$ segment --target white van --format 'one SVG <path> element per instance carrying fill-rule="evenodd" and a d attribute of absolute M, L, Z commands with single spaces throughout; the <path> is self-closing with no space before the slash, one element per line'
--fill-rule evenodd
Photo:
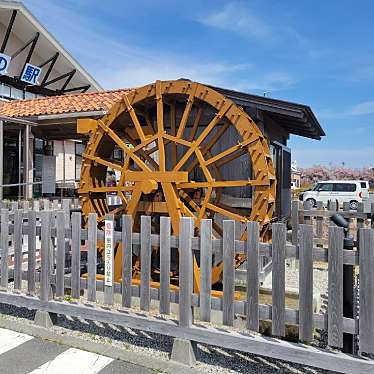
<path fill-rule="evenodd" d="M 344 202 L 349 202 L 351 210 L 356 210 L 358 206 L 358 203 L 365 201 L 369 199 L 369 184 L 367 181 L 353 180 L 331 180 L 329 181 L 323 181 L 319 182 L 310 190 L 305 191 L 301 193 L 300 200 L 310 202 L 312 206 L 316 206 L 316 201 L 322 201 L 325 205 L 330 200 L 336 201 L 336 199 L 341 207 Z"/>

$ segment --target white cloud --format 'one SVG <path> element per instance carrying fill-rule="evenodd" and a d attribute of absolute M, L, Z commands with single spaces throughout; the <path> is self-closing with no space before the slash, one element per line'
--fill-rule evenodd
<path fill-rule="evenodd" d="M 354 116 L 358 116 L 372 114 L 374 113 L 374 100 L 370 100 L 372 101 L 366 101 L 358 104 L 352 107 L 348 112 L 350 115 Z"/>
<path fill-rule="evenodd" d="M 340 111 L 333 110 L 329 109 L 323 109 L 317 112 L 320 119 L 346 119 L 352 117 L 369 115 L 374 114 L 374 100 L 369 100 L 357 104 L 350 107 L 344 110 Z"/>
<path fill-rule="evenodd" d="M 161 56 L 150 55 L 142 58 L 131 56 L 122 63 L 117 66 L 108 67 L 98 72 L 100 78 L 108 88 L 118 87 L 121 84 L 127 87 L 134 87 L 143 85 L 152 82 L 156 79 L 167 80 L 184 78 L 208 84 L 225 86 L 229 85 L 237 73 L 251 68 L 249 66 L 241 65 L 234 65 L 227 63 L 198 62 L 193 60 L 183 60 L 177 56 Z"/>
<path fill-rule="evenodd" d="M 198 18 L 197 21 L 206 26 L 228 31 L 236 34 L 245 39 L 258 41 L 266 45 L 284 48 L 284 45 L 287 44 L 287 54 L 292 49 L 299 48 L 303 49 L 306 54 L 311 58 L 319 58 L 321 53 L 315 48 L 311 46 L 309 41 L 290 25 L 283 22 L 276 22 L 283 18 L 278 17 L 273 22 L 268 19 L 264 20 L 254 9 L 250 8 L 249 1 L 230 1 L 223 8 L 212 12 Z"/>
<path fill-rule="evenodd" d="M 252 12 L 248 11 L 244 4 L 245 3 L 232 2 L 225 5 L 223 9 L 211 13 L 203 17 L 199 18 L 200 22 L 208 26 L 231 31 L 246 37 L 252 37 L 258 39 L 266 39 L 275 37 L 271 27 Z"/>
<path fill-rule="evenodd" d="M 63 6 L 50 2 L 43 7 L 37 6 L 38 0 L 25 0 L 28 7 L 34 11 L 41 21 L 62 43 L 102 85 L 106 89 L 138 86 L 150 83 L 158 79 L 164 80 L 186 78 L 208 84 L 244 91 L 276 91 L 288 88 L 295 83 L 295 78 L 287 73 L 279 71 L 264 71 L 262 67 L 255 66 L 251 64 L 240 64 L 225 60 L 204 60 L 190 54 L 174 54 L 168 51 L 148 47 L 144 49 L 140 43 L 129 42 L 124 34 L 123 39 L 119 40 L 114 36 L 110 26 L 77 11 L 75 7 L 68 7 L 69 3 Z M 271 31 L 266 26 L 262 26 L 252 18 L 252 25 L 259 37 L 264 36 Z M 244 31 L 248 18 L 243 17 L 240 22 L 240 26 Z"/>

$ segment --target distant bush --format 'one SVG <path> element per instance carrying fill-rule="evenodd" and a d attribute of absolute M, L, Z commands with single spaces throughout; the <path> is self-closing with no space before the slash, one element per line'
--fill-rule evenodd
<path fill-rule="evenodd" d="M 300 168 L 301 174 L 301 185 L 304 187 L 308 186 L 322 180 L 362 180 L 369 181 L 370 187 L 374 189 L 374 169 L 372 168 L 353 169 L 344 167 L 326 167 L 317 165 L 309 168 Z"/>

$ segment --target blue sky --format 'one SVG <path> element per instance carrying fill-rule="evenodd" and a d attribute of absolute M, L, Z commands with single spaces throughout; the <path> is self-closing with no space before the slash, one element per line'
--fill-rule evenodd
<path fill-rule="evenodd" d="M 228 1 L 220 0 L 136 0 L 75 0 L 24 0 L 25 4 L 46 27 L 82 64 L 105 88 L 129 87 L 146 84 L 157 79 L 176 79 L 181 77 L 261 95 L 266 91 L 272 97 L 310 105 L 328 136 L 320 142 L 292 136 L 289 144 L 299 166 L 324 165 L 345 165 L 355 167 L 374 166 L 374 44 L 371 39 L 374 34 L 374 2 L 369 0 L 353 1 L 343 0 L 318 1 L 268 0 Z"/>

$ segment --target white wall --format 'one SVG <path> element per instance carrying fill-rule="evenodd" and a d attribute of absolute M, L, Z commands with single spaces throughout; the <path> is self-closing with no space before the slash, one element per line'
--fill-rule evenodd
<path fill-rule="evenodd" d="M 75 142 L 69 140 L 65 140 L 65 181 L 72 183 L 75 179 Z M 62 181 L 64 177 L 63 174 L 63 159 L 64 161 L 63 152 L 63 141 L 57 140 L 54 143 L 54 154 L 56 157 L 56 181 Z"/>

